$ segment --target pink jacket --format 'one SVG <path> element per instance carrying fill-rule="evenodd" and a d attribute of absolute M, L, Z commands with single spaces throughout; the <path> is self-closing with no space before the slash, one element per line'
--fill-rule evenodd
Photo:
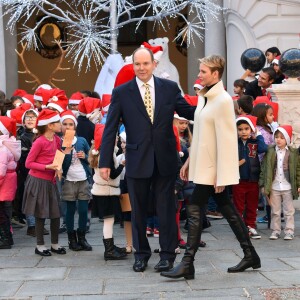
<path fill-rule="evenodd" d="M 16 140 L 15 137 L 10 137 L 7 135 L 0 135 L 0 201 L 13 201 L 14 199 L 17 187 L 17 176 L 16 172 L 17 162 L 20 158 L 21 154 L 21 142 Z"/>

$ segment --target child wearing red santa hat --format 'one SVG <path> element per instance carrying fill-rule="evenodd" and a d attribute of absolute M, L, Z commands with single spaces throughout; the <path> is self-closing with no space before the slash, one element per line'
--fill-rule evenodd
<path fill-rule="evenodd" d="M 66 155 L 62 167 L 63 172 L 62 191 L 62 199 L 66 205 L 66 217 L 65 217 L 68 236 L 69 249 L 76 251 L 84 250 L 87 251 L 91 251 L 92 247 L 87 241 L 85 237 L 87 229 L 88 209 L 88 205 L 90 198 L 90 189 L 89 184 L 92 176 L 88 161 L 88 156 L 90 148 L 86 140 L 82 137 L 78 136 L 74 136 L 72 143 L 72 149 L 70 153 Z M 76 131 L 77 121 L 72 111 L 68 110 L 61 114 L 62 132 L 62 139 L 64 140 L 67 129 L 68 130 Z M 74 229 L 74 216 L 77 208 L 79 217 L 78 220 L 78 228 L 76 232 Z"/>
<path fill-rule="evenodd" d="M 11 217 L 11 204 L 14 199 L 17 187 L 17 176 L 16 172 L 17 162 L 19 160 L 21 153 L 21 145 L 20 141 L 17 141 L 15 137 L 16 135 L 16 124 L 15 120 L 5 116 L 0 116 L 0 249 L 10 249 L 13 244 L 12 234 L 10 229 L 11 227 L 10 221 Z"/>
<path fill-rule="evenodd" d="M 262 135 L 257 131 L 256 126 L 257 118 L 250 115 L 240 115 L 236 120 L 238 135 L 239 170 L 240 176 L 240 183 L 232 186 L 233 200 L 237 210 L 243 219 L 247 228 L 248 226 L 249 236 L 253 239 L 260 239 L 261 235 L 256 230 L 256 220 L 259 196 L 259 186 L 258 184 L 260 172 L 260 162 L 258 156 L 259 153 L 267 152 L 268 147 L 265 143 Z"/>
<path fill-rule="evenodd" d="M 66 254 L 66 250 L 58 244 L 58 237 L 60 221 L 59 199 L 59 195 L 56 183 L 55 176 L 59 169 L 58 164 L 54 162 L 54 158 L 58 149 L 60 149 L 60 138 L 55 134 L 61 131 L 60 117 L 58 113 L 52 110 L 47 109 L 43 109 L 36 121 L 36 127 L 38 131 L 37 137 L 32 146 L 26 160 L 25 167 L 30 170 L 26 181 L 23 202 L 23 212 L 27 215 L 34 215 L 36 219 L 35 231 L 37 240 L 37 244 L 35 249 L 35 253 L 42 256 L 51 256 L 52 253 L 61 254 Z M 46 247 L 44 241 L 44 226 L 46 217 L 50 219 L 51 239 L 51 251 Z"/>
<path fill-rule="evenodd" d="M 280 238 L 281 230 L 281 208 L 282 206 L 285 219 L 284 240 L 292 240 L 294 237 L 294 230 L 295 226 L 294 221 L 294 215 L 295 211 L 293 203 L 293 199 L 298 199 L 300 188 L 300 161 L 298 149 L 291 147 L 292 131 L 292 126 L 288 125 L 280 125 L 274 133 L 275 145 L 269 147 L 264 159 L 259 183 L 263 193 L 267 198 L 268 203 L 271 207 L 271 225 L 272 233 L 270 237 L 271 240 L 276 240 Z"/>
<path fill-rule="evenodd" d="M 120 177 L 126 161 L 122 161 L 119 165 L 117 161 L 116 154 L 118 150 L 118 146 L 115 146 L 115 150 L 112 154 L 113 158 L 111 168 L 110 176 L 107 182 L 100 176 L 100 172 L 98 167 L 99 161 L 99 153 L 101 145 L 103 133 L 105 125 L 103 124 L 95 124 L 94 142 L 89 155 L 90 166 L 94 169 L 94 177 L 93 175 L 94 183 L 91 192 L 93 196 L 92 201 L 92 215 L 95 217 L 103 217 L 104 221 L 103 228 L 103 241 L 105 249 L 104 256 L 104 260 L 117 260 L 122 259 L 127 255 L 126 248 L 119 248 L 114 243 L 113 234 L 114 214 L 115 201 L 119 201 L 120 193 Z M 117 137 L 116 142 L 117 144 Z"/>

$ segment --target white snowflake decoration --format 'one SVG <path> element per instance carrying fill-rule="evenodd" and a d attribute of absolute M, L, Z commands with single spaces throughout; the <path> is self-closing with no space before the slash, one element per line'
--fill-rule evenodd
<path fill-rule="evenodd" d="M 18 22 L 22 21 L 21 30 L 21 37 L 20 42 L 27 43 L 27 48 L 37 48 L 39 43 L 36 31 L 41 24 L 48 18 L 54 18 L 65 25 L 68 31 L 68 56 L 72 59 L 73 63 L 78 66 L 79 72 L 82 68 L 84 61 L 87 61 L 87 71 L 90 67 L 93 60 L 97 66 L 101 65 L 110 51 L 117 51 L 112 46 L 116 40 L 118 29 L 123 27 L 130 23 L 135 23 L 137 30 L 142 21 L 150 21 L 159 26 L 165 30 L 169 29 L 168 17 L 181 17 L 187 25 L 178 34 L 175 39 L 187 40 L 187 45 L 194 44 L 194 37 L 203 39 L 201 32 L 210 19 L 218 19 L 218 14 L 222 11 L 222 7 L 218 6 L 211 0 L 157 0 L 139 1 L 135 3 L 135 0 L 54 0 L 50 1 L 44 0 L 0 0 L 4 13 L 9 16 L 9 20 L 7 24 L 8 29 L 13 32 Z M 36 17 L 41 15 L 45 16 L 35 24 L 33 28 L 28 26 L 28 22 L 31 17 Z M 188 8 L 188 14 L 196 15 L 193 20 L 189 21 L 183 13 L 183 10 Z M 142 12 L 142 17 L 134 17 L 134 13 L 137 9 Z M 116 16 L 109 15 L 114 11 Z M 112 22 L 116 19 L 116 23 Z"/>

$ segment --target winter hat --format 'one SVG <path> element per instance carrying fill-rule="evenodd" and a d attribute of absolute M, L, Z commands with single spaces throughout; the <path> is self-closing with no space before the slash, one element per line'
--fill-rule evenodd
<path fill-rule="evenodd" d="M 283 135 L 287 143 L 287 145 L 290 145 L 291 144 L 292 136 L 293 129 L 291 125 L 280 125 L 275 131 L 273 135 L 273 139 L 274 138 L 276 131 L 280 131 Z"/>
<path fill-rule="evenodd" d="M 73 93 L 69 99 L 69 104 L 73 104 L 78 105 L 80 102 L 84 97 L 80 92 L 75 92 L 77 93 Z"/>
<path fill-rule="evenodd" d="M 102 97 L 102 110 L 103 112 L 107 112 L 109 108 L 111 101 L 111 95 L 109 94 L 103 94 Z"/>
<path fill-rule="evenodd" d="M 59 113 L 61 113 L 65 110 L 67 109 L 68 101 L 68 99 L 66 95 L 64 90 L 61 90 L 56 88 L 51 90 L 51 94 L 48 105 L 47 104 L 48 109 L 50 107 L 55 109 L 59 111 Z"/>
<path fill-rule="evenodd" d="M 24 94 L 26 95 L 22 96 L 22 100 L 23 99 L 25 103 L 28 103 L 32 105 L 33 108 L 34 106 L 34 95 L 30 94 Z"/>
<path fill-rule="evenodd" d="M 22 126 L 23 123 L 22 118 L 23 114 L 28 110 L 32 108 L 32 105 L 28 103 L 23 103 L 14 109 L 7 111 L 7 116 L 15 120 L 17 126 Z"/>
<path fill-rule="evenodd" d="M 278 117 L 279 105 L 277 102 L 273 102 L 269 100 L 268 96 L 258 96 L 253 102 L 253 107 L 260 103 L 264 103 L 271 106 L 273 110 L 274 117 L 274 121 L 277 121 Z"/>
<path fill-rule="evenodd" d="M 67 119 L 72 119 L 74 122 L 76 127 L 78 123 L 75 116 L 71 110 L 67 110 L 63 112 L 60 115 L 60 120 L 62 124 L 64 120 Z"/>
<path fill-rule="evenodd" d="M 126 137 L 127 139 L 126 133 L 127 132 L 123 131 L 119 134 L 120 139 L 121 137 L 126 143 Z"/>
<path fill-rule="evenodd" d="M 162 46 L 153 46 L 146 42 L 143 42 L 141 46 L 142 48 L 146 48 L 151 50 L 153 54 L 155 60 L 158 61 L 159 61 L 163 53 L 163 50 Z"/>
<path fill-rule="evenodd" d="M 48 125 L 48 124 L 60 121 L 60 116 L 56 111 L 52 110 L 46 108 L 41 111 L 38 117 L 36 122 L 36 126 L 41 126 Z"/>
<path fill-rule="evenodd" d="M 176 119 L 189 122 L 189 120 L 185 119 L 187 118 L 181 117 L 176 113 L 174 113 L 174 119 Z"/>
<path fill-rule="evenodd" d="M 274 58 L 276 59 L 273 59 L 272 64 L 274 64 L 279 65 L 279 61 L 281 56 L 279 55 Z"/>
<path fill-rule="evenodd" d="M 173 125 L 173 130 L 176 142 L 176 149 L 179 154 L 180 157 L 183 157 L 184 155 L 184 154 L 181 150 L 180 140 L 179 136 L 179 132 L 177 127 Z"/>
<path fill-rule="evenodd" d="M 81 115 L 89 117 L 90 114 L 95 110 L 100 110 L 101 106 L 101 100 L 97 98 L 87 97 L 86 97 L 82 99 L 78 106 L 78 109 Z"/>
<path fill-rule="evenodd" d="M 37 118 L 39 114 L 37 110 L 36 112 L 36 110 L 31 108 L 31 109 L 26 110 L 23 114 L 22 117 L 22 124 L 24 124 L 25 118 L 26 113 L 32 112 L 31 113 L 36 115 Z"/>
<path fill-rule="evenodd" d="M 35 92 L 33 98 L 37 101 L 42 102 L 42 106 L 43 105 L 46 107 L 50 98 L 52 93 L 52 88 L 51 90 L 43 88 L 44 87 L 39 87 Z"/>
<path fill-rule="evenodd" d="M 256 125 L 257 119 L 257 117 L 250 115 L 239 115 L 241 116 L 237 117 L 236 122 L 237 124 L 237 122 L 242 120 L 246 121 L 249 125 L 252 131 L 255 132 Z"/>
<path fill-rule="evenodd" d="M 135 78 L 135 73 L 133 68 L 133 64 L 131 63 L 123 66 L 118 73 L 116 77 L 114 87 L 116 87 L 129 81 Z"/>
<path fill-rule="evenodd" d="M 196 79 L 196 80 L 193 87 L 196 88 L 201 89 L 199 90 L 203 89 L 203 87 L 201 83 L 200 79 Z"/>
<path fill-rule="evenodd" d="M 197 106 L 198 102 L 198 96 L 193 96 L 186 94 L 185 93 L 184 97 L 187 102 L 188 103 L 193 106 Z"/>
<path fill-rule="evenodd" d="M 0 116 L 0 131 L 5 135 L 13 134 L 16 138 L 16 121 L 13 119 L 6 116 Z"/>
<path fill-rule="evenodd" d="M 22 97 L 28 93 L 24 90 L 22 89 L 16 89 L 12 95 L 13 96 L 18 96 Z"/>
<path fill-rule="evenodd" d="M 98 155 L 99 153 L 99 149 L 101 145 L 102 141 L 103 134 L 105 126 L 104 124 L 97 124 L 95 125 L 94 136 L 94 149 L 92 150 L 92 154 L 94 155 Z"/>

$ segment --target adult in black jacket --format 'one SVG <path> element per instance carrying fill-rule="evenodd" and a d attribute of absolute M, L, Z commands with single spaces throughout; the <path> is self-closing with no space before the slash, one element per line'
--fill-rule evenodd
<path fill-rule="evenodd" d="M 259 75 L 259 78 L 253 81 L 248 84 L 245 91 L 245 95 L 249 95 L 253 97 L 255 101 L 257 96 L 263 96 L 267 95 L 267 93 L 266 89 L 270 87 L 275 80 L 276 78 L 276 74 L 275 70 L 271 67 L 268 67 L 263 69 Z"/>
<path fill-rule="evenodd" d="M 101 146 L 100 163 L 100 175 L 105 179 L 109 178 L 111 161 L 117 131 L 120 118 L 122 118 L 126 131 L 127 138 L 126 142 L 126 170 L 127 182 L 132 208 L 133 247 L 135 248 L 135 262 L 133 266 L 134 271 L 141 272 L 145 270 L 151 254 L 151 250 L 146 235 L 146 224 L 148 201 L 148 196 L 151 188 L 154 193 L 155 205 L 160 224 L 160 260 L 154 269 L 158 271 L 169 270 L 173 265 L 176 256 L 175 251 L 177 244 L 177 229 L 175 217 L 176 211 L 174 194 L 176 173 L 178 168 L 175 136 L 173 130 L 173 121 L 174 111 L 190 120 L 194 118 L 195 107 L 190 106 L 182 96 L 179 87 L 175 82 L 153 76 L 153 72 L 156 65 L 151 51 L 146 48 L 139 48 L 133 54 L 133 64 L 136 78 L 114 89 L 108 115 Z M 143 84 L 149 84 L 150 98 L 154 111 L 153 115 L 148 114 L 143 100 L 148 88 Z"/>

